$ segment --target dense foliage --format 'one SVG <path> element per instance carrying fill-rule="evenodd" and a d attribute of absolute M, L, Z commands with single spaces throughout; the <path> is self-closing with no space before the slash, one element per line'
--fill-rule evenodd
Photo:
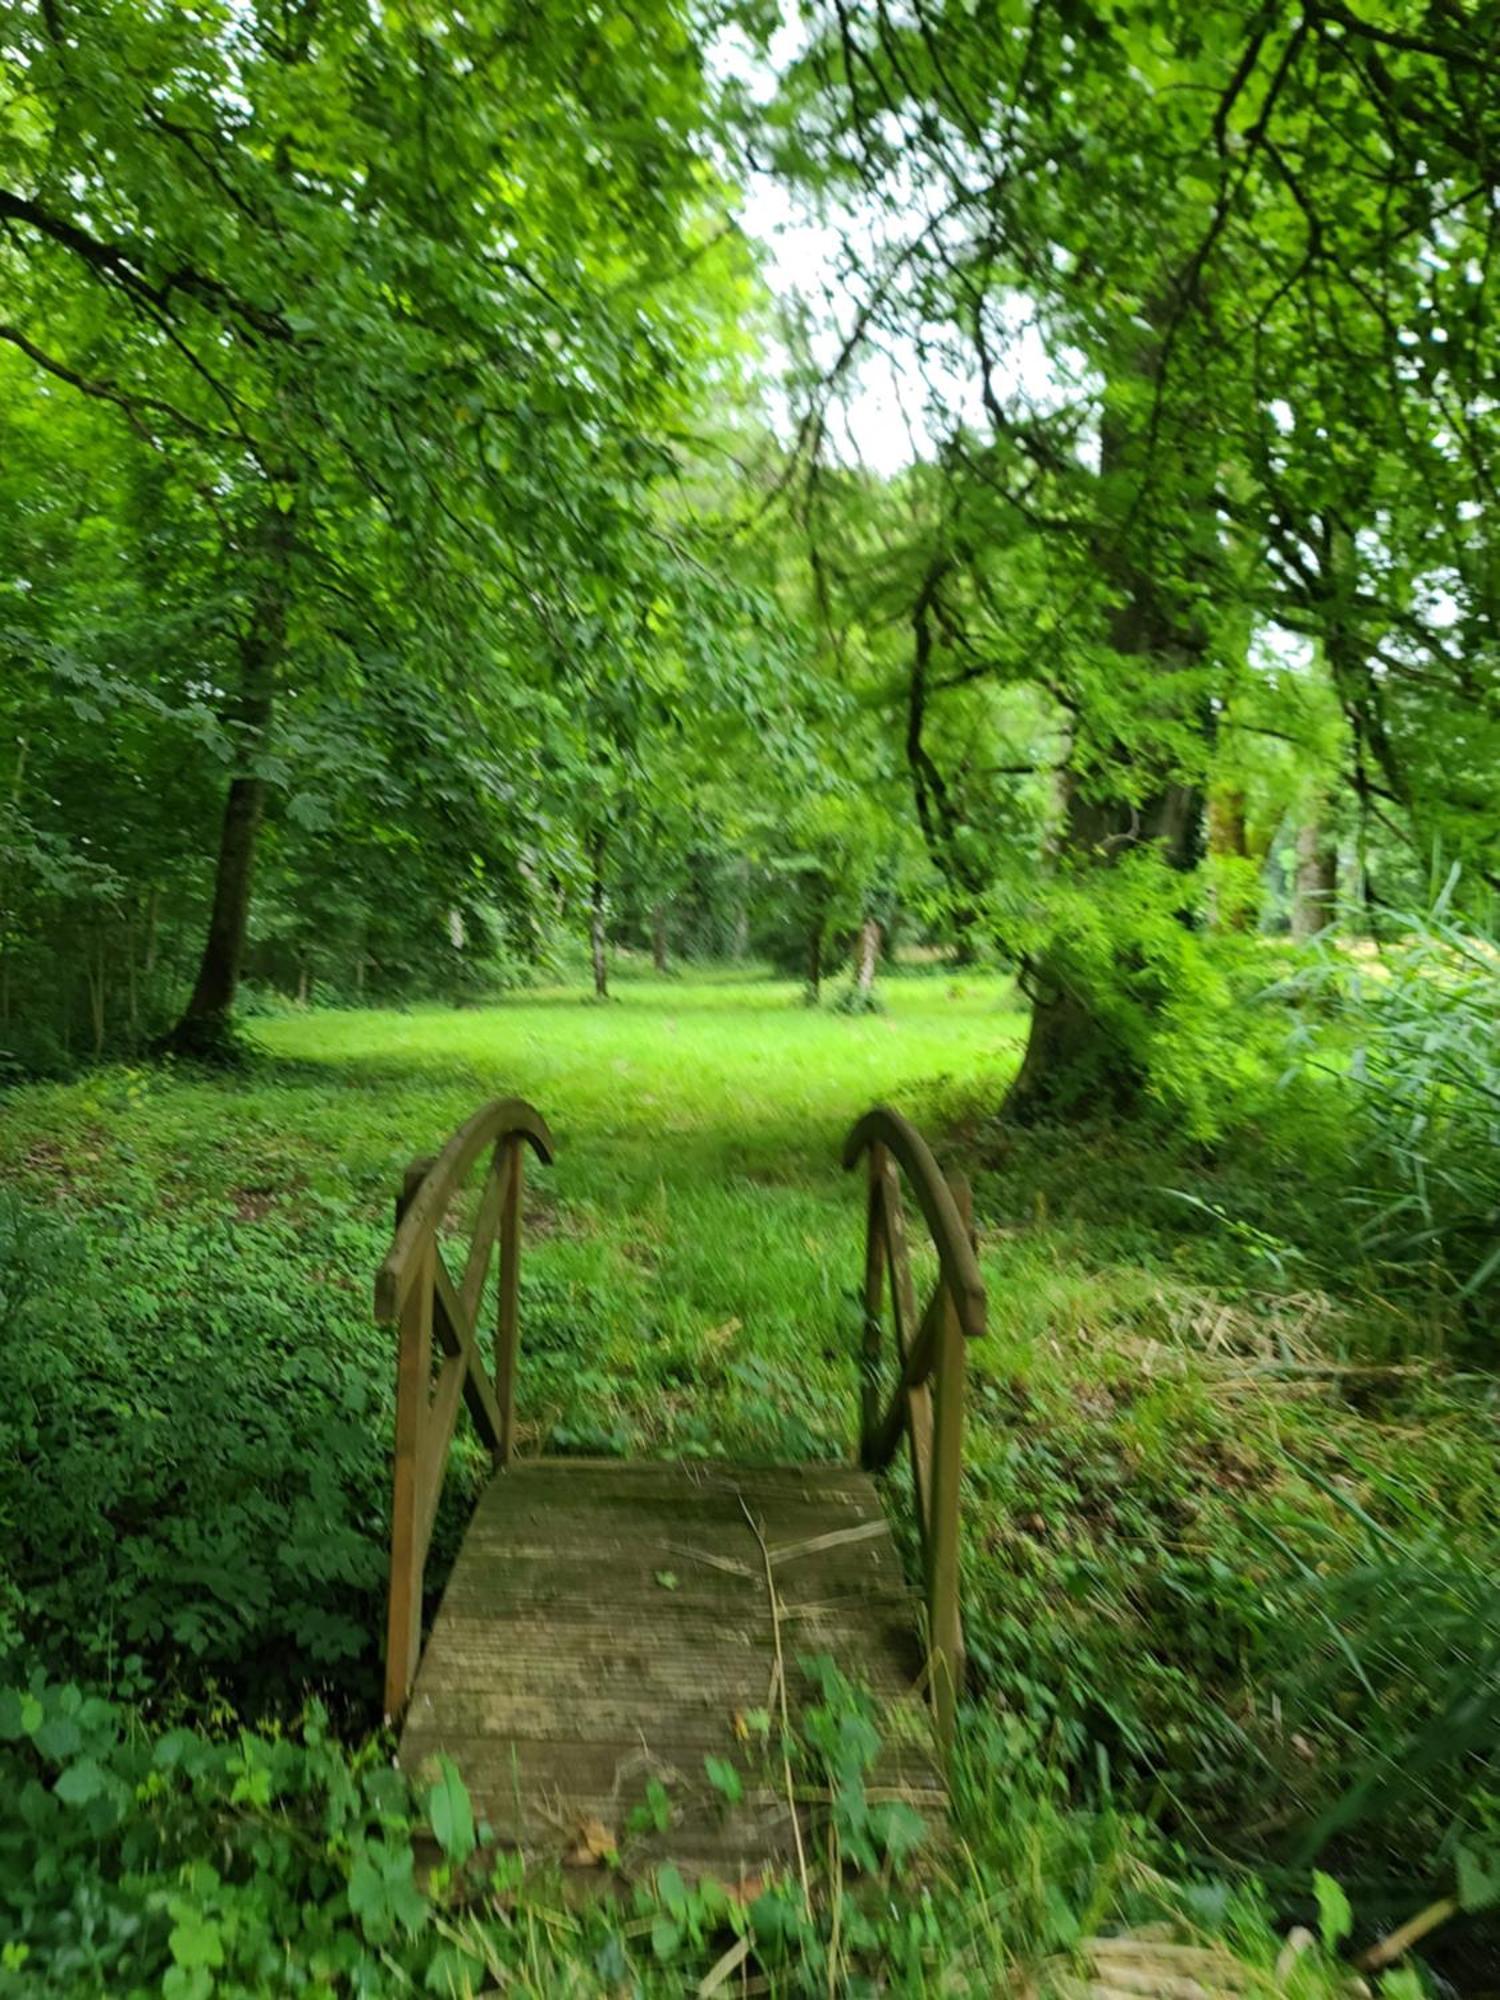
<path fill-rule="evenodd" d="M 906 8 L 652 0 L 624 9 L 325 0 L 0 0 L 0 1527 L 0 1992 L 676 1991 L 758 1975 L 788 1993 L 1065 1983 L 1092 1929 L 1164 1921 L 1244 1955 L 1228 1984 L 1325 1991 L 1335 1950 L 1424 1910 L 1473 1978 L 1500 1893 L 1494 1481 L 1500 688 L 1493 511 L 1500 46 L 1480 0 L 1244 5 L 1237 0 L 913 0 Z M 832 1856 L 812 1901 L 632 1880 L 630 1914 L 575 1917 L 477 1834 L 453 1772 L 414 1792 L 388 1771 L 375 1709 L 393 1384 L 364 1307 L 400 1169 L 501 1081 L 571 1118 L 598 1157 L 539 1196 L 525 1295 L 527 1444 L 557 1452 L 807 1457 L 844 1450 L 851 1406 L 852 1205 L 830 1168 L 848 1114 L 891 1090 L 973 1167 L 996 1333 L 975 1366 L 967 1582 L 973 1665 L 952 1856 L 865 1798 L 872 1718 L 822 1662 L 810 1741 L 787 1748 L 827 1805 Z M 437 1578 L 484 1466 L 463 1441 L 438 1522 Z M 429 1882 L 414 1865 L 424 1827 L 446 1857 Z M 801 260 L 750 231 L 780 213 Z M 1319 1940 L 1270 1972 L 1295 1921 Z"/>
<path fill-rule="evenodd" d="M 803 430 L 809 524 L 830 569 L 868 603 L 872 587 L 838 520 L 843 494 L 818 474 L 837 397 L 870 353 L 919 356 L 907 415 L 930 439 L 902 507 L 879 516 L 876 593 L 902 657 L 891 664 L 916 812 L 955 909 L 988 899 L 993 923 L 1023 963 L 1037 1005 L 1013 1109 L 1036 1111 L 1194 1088 L 1175 1037 L 1184 955 L 1161 950 L 1168 926 L 1201 920 L 1205 848 L 1234 859 L 1292 815 L 1305 893 L 1328 902 L 1342 816 L 1365 897 L 1391 894 L 1390 839 L 1462 856 L 1477 880 L 1495 871 L 1495 609 L 1485 501 L 1494 458 L 1495 335 L 1487 299 L 1500 86 L 1483 6 L 1273 9 L 1137 1 L 1107 8 L 921 0 L 904 16 L 820 6 L 772 121 L 778 160 L 839 227 L 842 346 L 811 394 Z M 1044 884 L 1010 882 L 994 851 L 1032 813 L 1036 777 L 1050 785 Z M 1255 781 L 1260 737 L 1298 751 L 1270 799 Z"/>

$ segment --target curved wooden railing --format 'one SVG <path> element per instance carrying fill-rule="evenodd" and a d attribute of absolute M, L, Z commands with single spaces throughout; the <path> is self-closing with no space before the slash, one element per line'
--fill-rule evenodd
<path fill-rule="evenodd" d="M 417 1159 L 408 1168 L 397 1200 L 395 1237 L 375 1281 L 375 1321 L 398 1328 L 398 1365 L 385 1692 L 385 1712 L 393 1718 L 407 1702 L 420 1653 L 424 1569 L 460 1401 L 466 1402 L 478 1431 L 503 1466 L 513 1450 L 523 1150 L 528 1143 L 545 1164 L 553 1158 L 553 1140 L 543 1117 L 525 1100 L 506 1098 L 489 1102 L 456 1131 L 437 1157 Z M 490 1159 L 462 1274 L 456 1284 L 438 1246 L 438 1233 L 457 1190 L 486 1150 Z M 500 1249 L 493 1383 L 480 1356 L 477 1318 L 496 1241 Z M 434 1335 L 443 1356 L 434 1381 L 432 1365 Z"/>
<path fill-rule="evenodd" d="M 856 1122 L 844 1146 L 843 1165 L 851 1170 L 863 1154 L 868 1157 L 868 1204 L 865 1259 L 861 1463 L 876 1471 L 890 1464 L 904 1432 L 909 1438 L 924 1565 L 931 1689 L 939 1739 L 946 1750 L 951 1745 L 964 1657 L 958 1574 L 965 1344 L 985 1331 L 986 1301 L 973 1240 L 970 1190 L 963 1176 L 944 1177 L 921 1134 L 898 1112 L 877 1106 Z M 901 1182 L 904 1174 L 928 1227 L 938 1259 L 938 1282 L 919 1316 L 912 1277 Z M 898 1372 L 894 1388 L 883 1408 L 879 1391 L 884 1302 L 889 1297 Z"/>

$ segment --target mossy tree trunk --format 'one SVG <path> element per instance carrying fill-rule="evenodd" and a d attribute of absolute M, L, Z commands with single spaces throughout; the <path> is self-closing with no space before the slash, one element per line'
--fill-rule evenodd
<path fill-rule="evenodd" d="M 1197 544 L 1186 490 L 1196 483 L 1207 497 L 1211 468 L 1178 460 L 1180 488 L 1167 515 L 1151 520 L 1156 443 L 1127 398 L 1106 407 L 1100 427 L 1099 521 L 1094 540 L 1096 558 L 1115 595 L 1106 630 L 1109 647 L 1140 692 L 1134 706 L 1139 734 L 1087 733 L 1090 716 L 1113 708 L 1118 697 L 1085 695 L 1075 708 L 1072 747 L 1059 776 L 1059 820 L 1053 853 L 1059 882 L 1105 891 L 1103 876 L 1131 855 L 1149 850 L 1172 871 L 1187 874 L 1201 858 L 1204 812 L 1203 786 L 1185 760 L 1186 740 L 1210 732 L 1211 720 L 1199 679 L 1207 642 L 1190 607 L 1218 564 L 1211 537 Z M 1021 1120 L 1078 1117 L 1105 1110 L 1128 1116 L 1140 1103 L 1150 1016 L 1161 999 L 1141 977 L 1141 953 L 1127 917 L 1105 964 L 1094 950 L 1086 968 L 1061 934 L 1021 967 L 1034 1004 L 1027 1049 L 1004 1108 Z M 1161 338 L 1154 330 L 1121 359 L 1127 385 L 1139 397 L 1160 390 Z"/>
<path fill-rule="evenodd" d="M 590 941 L 592 972 L 595 998 L 602 1001 L 608 998 L 607 894 L 604 873 L 606 842 L 603 831 L 596 831 L 590 842 Z"/>
<path fill-rule="evenodd" d="M 1329 834 L 1320 815 L 1314 814 L 1298 827 L 1296 841 L 1296 857 L 1290 929 L 1295 940 L 1305 942 L 1317 935 L 1334 921 L 1336 910 L 1338 862 L 1337 841 Z"/>
<path fill-rule="evenodd" d="M 1110 998 L 1079 973 L 1064 947 L 1040 955 L 1024 969 L 1033 1002 L 1027 1044 L 1021 1068 L 1006 1099 L 1006 1113 L 1026 1123 L 1049 1117 L 1070 1118 L 1105 1111 L 1129 1113 L 1138 1102 L 1143 1077 L 1137 1056 L 1126 1046 L 1113 1019 Z M 1143 805 L 1088 796 L 1072 778 L 1067 784 L 1060 855 L 1074 869 L 1107 870 L 1134 847 L 1152 846 L 1173 869 L 1188 871 L 1197 859 L 1202 794 L 1187 783 L 1166 783 Z M 1116 968 L 1121 984 L 1135 971 L 1128 944 L 1122 942 Z"/>
<path fill-rule="evenodd" d="M 238 768 L 230 779 L 221 824 L 208 929 L 192 993 L 166 1044 L 172 1052 L 202 1058 L 222 1057 L 232 1048 L 232 1015 L 245 953 L 257 845 L 265 807 L 266 783 L 257 766 L 268 745 L 274 721 L 277 683 L 286 645 L 293 530 L 291 513 L 271 502 L 266 519 L 261 573 L 239 646 L 240 682 L 225 718 L 235 737 Z"/>
<path fill-rule="evenodd" d="M 862 1008 L 871 1006 L 882 938 L 882 927 L 878 919 L 866 916 L 856 936 L 854 974 L 855 1006 Z"/>

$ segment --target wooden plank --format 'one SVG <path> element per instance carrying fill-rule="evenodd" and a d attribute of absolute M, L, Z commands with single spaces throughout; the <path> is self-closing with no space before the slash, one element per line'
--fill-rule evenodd
<path fill-rule="evenodd" d="M 616 1693 L 643 1701 L 655 1691 L 685 1715 L 712 1700 L 727 1709 L 763 1707 L 773 1654 L 751 1631 L 725 1632 L 712 1652 L 698 1638 L 648 1632 L 632 1644 L 600 1627 L 594 1634 L 566 1624 L 521 1638 L 500 1621 L 450 1623 L 422 1681 L 423 1689 L 484 1692 L 501 1685 L 506 1700 L 518 1699 L 541 1687 L 561 1713 L 565 1707 L 587 1713 L 592 1703 Z M 892 1620 L 848 1622 L 824 1632 L 825 1650 L 857 1648 L 862 1660 L 862 1678 L 882 1692 L 899 1699 L 918 1681 L 920 1661 L 915 1645 L 908 1646 L 913 1624 Z"/>
<path fill-rule="evenodd" d="M 551 1135 L 539 1111 L 521 1099 L 497 1099 L 484 1106 L 454 1133 L 437 1157 L 424 1162 L 424 1171 L 399 1218 L 392 1246 L 377 1274 L 375 1289 L 376 1319 L 383 1323 L 394 1322 L 420 1271 L 423 1245 L 434 1240 L 450 1201 L 480 1153 L 512 1134 L 522 1136 L 544 1162 L 550 1162 L 554 1150 Z"/>
<path fill-rule="evenodd" d="M 964 1669 L 959 1593 L 960 1519 L 965 1357 L 965 1341 L 957 1303 L 946 1284 L 940 1288 L 943 1309 L 934 1380 L 932 1467 L 926 1557 L 934 1700 L 939 1737 L 945 1751 L 951 1748 Z M 955 1175 L 950 1187 L 967 1241 L 972 1231 L 972 1204 L 968 1181 Z"/>
<path fill-rule="evenodd" d="M 882 1545 L 876 1533 L 885 1524 L 854 1512 L 797 1500 L 778 1504 L 747 1495 L 743 1507 L 736 1495 L 684 1494 L 674 1502 L 670 1496 L 625 1493 L 602 1521 L 598 1494 L 579 1492 L 527 1502 L 505 1511 L 485 1510 L 475 1515 L 472 1533 L 477 1547 L 501 1546 L 515 1554 L 531 1544 L 569 1561 L 587 1558 L 592 1551 L 584 1530 L 598 1530 L 600 1547 L 636 1549 L 643 1560 L 653 1552 L 700 1553 L 705 1562 L 716 1555 L 744 1560 L 745 1510 L 766 1524 L 768 1544 L 778 1568 L 790 1565 L 832 1531 L 860 1567 L 879 1562 Z"/>
<path fill-rule="evenodd" d="M 654 1771 L 674 1771 L 672 1828 L 652 1840 L 682 1866 L 719 1866 L 728 1858 L 760 1864 L 791 1852 L 792 1833 L 777 1764 L 758 1796 L 728 1818 L 702 1771 L 706 1754 L 729 1756 L 746 1772 L 760 1765 L 736 1731 L 748 1713 L 772 1709 L 775 1641 L 760 1549 L 747 1509 L 771 1549 L 784 1653 L 827 1653 L 882 1706 L 888 1741 L 879 1778 L 940 1810 L 943 1795 L 926 1720 L 913 1604 L 869 1477 L 839 1465 L 784 1468 L 557 1461 L 515 1465 L 490 1482 L 458 1558 L 409 1705 L 399 1760 L 413 1771 L 440 1747 L 455 1757 L 484 1816 L 507 1837 L 555 1854 L 565 1849 L 569 1817 L 623 1818 Z M 787 1696 L 794 1715 L 816 1690 L 789 1667 Z"/>
<path fill-rule="evenodd" d="M 559 1688 L 535 1662 L 514 1684 L 503 1678 L 507 1663 L 491 1659 L 488 1673 L 468 1672 L 450 1662 L 448 1674 L 435 1675 L 412 1699 L 407 1726 L 413 1734 L 480 1734 L 499 1742 L 551 1742 L 565 1744 L 599 1738 L 631 1740 L 668 1754 L 733 1749 L 737 1740 L 769 1706 L 773 1681 L 772 1661 L 759 1661 L 756 1671 L 694 1685 L 691 1695 L 681 1694 L 682 1669 L 672 1675 L 599 1675 L 591 1691 L 577 1681 Z M 908 1678 L 898 1685 L 870 1690 L 882 1709 L 894 1713 L 910 1702 L 912 1718 L 891 1725 L 893 1732 L 909 1737 L 924 1720 L 924 1704 Z M 789 1696 L 795 1707 L 812 1693 L 794 1671 Z"/>
<path fill-rule="evenodd" d="M 882 1105 L 867 1111 L 847 1137 L 842 1158 L 846 1169 L 852 1168 L 865 1150 L 879 1143 L 905 1170 L 929 1227 L 946 1282 L 953 1297 L 966 1337 L 981 1337 L 985 1329 L 985 1291 L 972 1238 L 958 1212 L 950 1188 L 921 1134 L 900 1114 Z"/>
<path fill-rule="evenodd" d="M 515 1468 L 517 1488 L 524 1483 L 529 1495 L 579 1487 L 593 1479 L 598 1490 L 619 1494 L 635 1491 L 657 1491 L 676 1496 L 695 1491 L 762 1492 L 770 1496 L 839 1494 L 845 1503 L 880 1514 L 878 1495 L 860 1470 L 843 1461 L 808 1461 L 794 1465 L 742 1463 L 708 1459 L 635 1460 L 582 1456 L 523 1459 Z M 512 1482 L 495 1478 L 487 1488 L 481 1504 L 503 1508 L 513 1500 Z"/>
<path fill-rule="evenodd" d="M 486 1177 L 477 1211 L 464 1271 L 458 1289 L 468 1322 L 473 1323 L 477 1315 L 500 1218 L 508 1172 L 508 1164 L 502 1172 L 493 1165 Z M 502 1158 L 508 1163 L 509 1156 L 501 1145 Z"/>
<path fill-rule="evenodd" d="M 742 1818 L 728 1811 L 706 1777 L 704 1758 L 711 1754 L 728 1757 L 740 1774 L 747 1807 L 784 1823 L 787 1811 L 779 1772 L 765 1756 L 729 1742 L 668 1754 L 629 1739 L 565 1743 L 524 1742 L 500 1746 L 487 1734 L 413 1732 L 403 1747 L 403 1764 L 418 1775 L 440 1754 L 449 1756 L 465 1774 L 478 1811 L 503 1838 L 555 1839 L 583 1818 L 598 1819 L 625 1848 L 650 1835 L 627 1827 L 630 1811 L 642 1803 L 653 1780 L 666 1791 L 680 1851 L 689 1843 L 698 1852 L 733 1852 L 747 1831 Z M 871 1802 L 900 1797 L 936 1823 L 946 1814 L 946 1792 L 931 1763 L 894 1753 L 882 1756 L 868 1776 Z M 743 1847 L 748 1860 L 764 1856 L 763 1835 Z"/>
<path fill-rule="evenodd" d="M 388 1716 L 398 1713 L 411 1686 L 420 1651 L 423 1560 L 424 1552 L 420 1525 L 422 1480 L 421 1449 L 431 1367 L 433 1307 L 429 1256 L 424 1256 L 415 1286 L 402 1301 L 398 1331 L 397 1390 L 392 1485 L 392 1513 L 386 1657 L 385 1709 Z M 397 1208 L 398 1218 L 422 1182 L 424 1162 L 410 1167 Z"/>
<path fill-rule="evenodd" d="M 908 1421 L 908 1401 L 911 1391 L 924 1385 L 931 1375 L 939 1341 L 946 1291 L 941 1285 L 929 1300 L 916 1336 L 900 1370 L 897 1384 L 884 1417 L 868 1435 L 862 1462 L 871 1470 L 880 1470 L 887 1466 L 895 1454 Z"/>
<path fill-rule="evenodd" d="M 417 1547 L 420 1561 L 425 1562 L 442 1489 L 450 1443 L 467 1376 L 467 1358 L 463 1354 L 449 1356 L 440 1369 L 436 1390 L 423 1418 L 417 1492 Z"/>
<path fill-rule="evenodd" d="M 730 1810 L 705 1778 L 703 1751 L 669 1756 L 642 1744 L 517 1744 L 498 1752 L 492 1739 L 445 1736 L 414 1739 L 402 1762 L 416 1778 L 432 1770 L 439 1753 L 452 1758 L 464 1775 L 480 1821 L 487 1822 L 497 1839 L 556 1856 L 574 1846 L 581 1823 L 594 1820 L 614 1837 L 628 1867 L 635 1868 L 669 1858 L 686 1872 L 724 1873 L 742 1863 L 744 1875 L 791 1859 L 790 1816 L 780 1776 L 740 1763 L 744 1796 L 741 1808 Z M 904 1800 L 939 1834 L 947 1814 L 947 1793 L 933 1769 L 878 1762 L 867 1780 L 870 1803 Z M 643 1804 L 653 1779 L 666 1793 L 668 1827 L 630 1826 L 632 1811 Z M 810 1817 L 820 1802 L 804 1796 L 802 1810 Z"/>
<path fill-rule="evenodd" d="M 518 1138 L 504 1141 L 505 1185 L 500 1221 L 500 1258 L 495 1345 L 495 1379 L 500 1418 L 499 1458 L 502 1465 L 509 1465 L 513 1456 L 515 1436 L 516 1381 L 518 1357 L 519 1296 L 524 1155 Z"/>
<path fill-rule="evenodd" d="M 880 1371 L 883 1340 L 881 1316 L 885 1272 L 883 1207 L 886 1165 L 886 1150 L 877 1142 L 869 1148 L 861 1358 L 861 1465 L 873 1469 L 881 1462 L 872 1456 L 872 1443 L 880 1415 Z"/>
<path fill-rule="evenodd" d="M 685 1603 L 700 1606 L 714 1619 L 731 1615 L 738 1604 L 755 1604 L 755 1587 L 735 1557 L 734 1573 L 678 1554 L 665 1546 L 644 1556 L 634 1543 L 607 1543 L 596 1551 L 575 1551 L 571 1559 L 554 1556 L 540 1543 L 514 1552 L 507 1561 L 503 1542 L 495 1540 L 488 1563 L 476 1558 L 454 1569 L 445 1601 L 456 1610 L 466 1607 L 501 1618 L 571 1615 L 582 1600 L 593 1600 L 601 1620 L 607 1621 L 628 1589 L 627 1574 L 639 1580 L 639 1598 L 655 1618 L 676 1617 Z M 819 1608 L 831 1612 L 877 1604 L 907 1605 L 912 1594 L 882 1557 L 853 1551 L 840 1557 L 838 1566 L 786 1564 L 777 1574 L 778 1595 L 787 1618 L 806 1618 Z M 672 1577 L 672 1585 L 655 1585 L 659 1573 Z"/>
<path fill-rule="evenodd" d="M 500 1414 L 492 1388 L 479 1357 L 473 1331 L 440 1253 L 434 1243 L 430 1248 L 432 1265 L 435 1319 L 436 1329 L 448 1355 L 463 1355 L 466 1365 L 463 1381 L 464 1396 L 481 1438 L 494 1450 L 498 1450 L 501 1437 Z"/>
<path fill-rule="evenodd" d="M 829 1509 L 876 1521 L 884 1517 L 872 1489 L 851 1483 L 864 1475 L 843 1474 L 840 1479 L 798 1484 L 761 1478 L 751 1471 L 731 1479 L 716 1471 L 712 1476 L 701 1476 L 692 1468 L 665 1468 L 667 1475 L 642 1481 L 633 1465 L 562 1461 L 563 1471 L 555 1473 L 550 1462 L 527 1461 L 518 1467 L 515 1484 L 502 1479 L 491 1482 L 478 1505 L 477 1518 L 512 1518 L 518 1510 L 592 1505 L 599 1494 L 609 1493 L 612 1508 L 691 1508 L 695 1522 L 742 1522 L 741 1497 L 754 1509 L 761 1504 L 785 1511 L 803 1507 L 826 1515 Z"/>
<path fill-rule="evenodd" d="M 881 1217 L 891 1277 L 891 1301 L 895 1329 L 898 1364 L 904 1364 L 917 1330 L 915 1291 L 911 1275 L 909 1245 L 899 1180 L 894 1167 L 888 1163 L 884 1169 L 884 1185 Z"/>
<path fill-rule="evenodd" d="M 618 1796 L 626 1780 L 634 1779 L 641 1791 L 643 1777 L 674 1775 L 683 1786 L 711 1793 L 702 1755 L 689 1755 L 675 1762 L 637 1739 L 606 1737 L 558 1740 L 541 1739 L 496 1747 L 489 1728 L 413 1728 L 403 1738 L 403 1760 L 414 1770 L 426 1759 L 443 1752 L 458 1761 L 464 1755 L 491 1779 L 498 1772 L 519 1772 L 538 1784 L 562 1778 L 595 1796 Z M 869 1775 L 870 1787 L 887 1792 L 904 1789 L 920 1793 L 933 1802 L 947 1798 L 929 1747 L 899 1744 L 883 1747 Z M 748 1792 L 780 1781 L 767 1767 L 777 1752 L 721 1738 L 716 1747 L 733 1762 Z"/>

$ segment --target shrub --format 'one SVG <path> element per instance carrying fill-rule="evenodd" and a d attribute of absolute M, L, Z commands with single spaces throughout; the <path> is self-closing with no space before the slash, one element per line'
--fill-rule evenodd
<path fill-rule="evenodd" d="M 1500 1293 L 1500 963 L 1500 942 L 1456 913 L 1456 869 L 1430 912 L 1405 917 L 1375 963 L 1362 963 L 1325 941 L 1311 969 L 1293 984 L 1302 995 L 1335 1002 L 1333 1034 L 1349 1051 L 1347 1070 L 1355 1101 L 1354 1170 L 1345 1198 L 1355 1214 L 1362 1248 L 1383 1260 L 1433 1274 L 1477 1309 Z M 1314 1023 L 1306 1032 L 1327 1042 L 1329 1031 Z"/>
<path fill-rule="evenodd" d="M 33 1650 L 56 1671 L 109 1677 L 115 1686 L 226 1692 L 259 1708 L 298 1701 L 309 1678 L 364 1696 L 373 1684 L 372 1649 L 380 1624 L 390 1413 L 386 1371 L 371 1369 L 364 1302 L 335 1282 L 338 1271 L 371 1267 L 375 1243 L 361 1226 L 327 1217 L 292 1233 L 267 1219 L 248 1229 L 220 1219 L 170 1225 L 114 1212 L 81 1228 L 9 1196 L 0 1197 L 0 1339 L 10 1388 L 0 1415 L 0 1649 Z"/>
<path fill-rule="evenodd" d="M 0 1994 L 163 1994 L 167 2000 L 205 2000 L 206 1995 L 409 1991 L 401 1966 L 439 1972 L 444 1947 L 416 1885 L 411 1834 L 416 1814 L 407 1787 L 372 1745 L 351 1756 L 330 1740 L 322 1712 L 314 1707 L 296 1736 L 241 1731 L 224 1742 L 180 1729 L 149 1739 L 125 1708 L 39 1677 L 27 1686 L 0 1689 L 0 1782 L 8 1807 L 0 1828 Z M 428 1990 L 452 1990 L 439 1977 Z"/>

